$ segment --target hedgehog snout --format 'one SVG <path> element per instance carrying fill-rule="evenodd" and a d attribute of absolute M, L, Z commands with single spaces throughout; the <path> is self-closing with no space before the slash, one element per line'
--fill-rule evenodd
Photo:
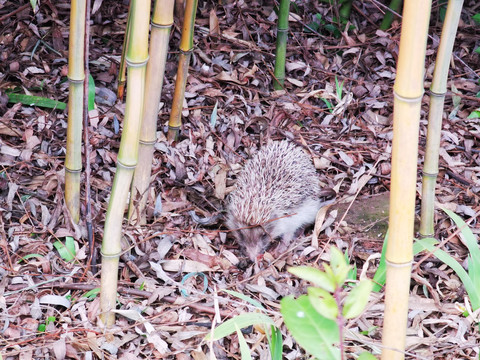
<path fill-rule="evenodd" d="M 260 226 L 243 229 L 237 232 L 237 240 L 240 245 L 242 253 L 247 256 L 252 262 L 256 262 L 259 256 L 263 254 L 267 249 L 271 242 L 271 238 L 269 234 Z"/>

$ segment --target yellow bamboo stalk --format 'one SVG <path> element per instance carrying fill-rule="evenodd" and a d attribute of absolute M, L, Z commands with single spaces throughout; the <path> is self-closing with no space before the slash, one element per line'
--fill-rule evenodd
<path fill-rule="evenodd" d="M 447 86 L 448 72 L 456 34 L 463 4 L 463 0 L 449 0 L 442 31 L 432 82 L 430 89 L 430 108 L 428 121 L 427 140 L 423 172 L 420 233 L 421 237 L 434 237 L 434 210 L 435 188 L 438 171 L 439 152 L 444 101 L 447 90 Z"/>
<path fill-rule="evenodd" d="M 173 24 L 173 14 L 174 0 L 156 0 L 152 20 L 152 27 L 150 41 L 150 45 L 149 60 L 147 65 L 142 127 L 140 132 L 138 165 L 135 171 L 131 192 L 129 212 L 129 217 L 132 222 L 137 221 L 137 214 L 140 214 L 140 223 L 144 224 L 146 221 L 145 211 L 150 180 L 154 149 L 154 145 L 156 141 L 158 107 L 160 100 L 168 48 L 170 31 Z"/>
<path fill-rule="evenodd" d="M 413 258 L 413 249 L 414 215 L 417 173 L 418 141 L 419 125 L 421 102 L 424 91 L 423 83 L 425 56 L 431 5 L 431 0 L 407 0 L 404 5 L 403 18 L 396 78 L 394 88 L 394 113 L 392 163 L 392 177 L 390 203 L 389 239 L 386 254 L 387 268 L 385 300 L 385 316 L 382 341 L 383 343 L 382 360 L 397 360 L 404 359 L 411 266 Z"/>
<path fill-rule="evenodd" d="M 186 82 L 188 74 L 188 68 L 192 51 L 193 51 L 193 40 L 194 26 L 198 0 L 186 0 L 184 19 L 180 47 L 180 55 L 174 94 L 172 104 L 172 108 L 169 121 L 169 128 L 167 137 L 170 142 L 175 140 L 178 136 L 181 126 L 181 116 L 185 91 Z"/>
<path fill-rule="evenodd" d="M 85 18 L 86 0 L 72 0 L 71 4 L 70 21 L 69 56 L 68 74 L 69 84 L 68 117 L 66 154 L 65 163 L 65 201 L 74 222 L 78 224 L 80 217 L 80 182 L 82 166 L 81 152 L 83 112 L 83 85 L 85 77 L 84 66 L 84 47 L 85 25 Z"/>
<path fill-rule="evenodd" d="M 127 94 L 124 123 L 117 163 L 117 167 L 106 217 L 102 248 L 102 264 L 100 301 L 101 305 L 101 318 L 106 327 L 113 325 L 116 317 L 111 310 L 115 309 L 116 301 L 118 274 L 118 266 L 121 248 L 122 223 L 127 201 L 129 190 L 135 167 L 137 163 L 139 135 L 142 117 L 145 83 L 145 71 L 148 58 L 148 41 L 150 6 L 150 0 L 132 0 L 132 12 L 131 37 L 136 41 L 129 41 L 126 59 L 129 83 L 127 90 Z"/>

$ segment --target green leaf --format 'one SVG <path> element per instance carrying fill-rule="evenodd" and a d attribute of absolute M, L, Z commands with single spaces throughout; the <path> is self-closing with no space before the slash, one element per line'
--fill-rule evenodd
<path fill-rule="evenodd" d="M 23 261 L 27 260 L 31 258 L 38 258 L 40 259 L 44 257 L 43 255 L 39 254 L 30 254 L 26 255 L 19 259 L 19 263 Z"/>
<path fill-rule="evenodd" d="M 218 340 L 235 332 L 236 327 L 241 329 L 253 325 L 258 324 L 275 325 L 272 319 L 266 315 L 259 313 L 243 313 L 230 319 L 216 327 L 213 332 L 213 338 L 211 338 L 211 333 L 206 336 L 205 340 Z"/>
<path fill-rule="evenodd" d="M 474 53 L 475 52 L 480 54 L 480 47 L 478 47 L 474 49 Z"/>
<path fill-rule="evenodd" d="M 351 319 L 356 317 L 360 315 L 363 311 L 369 300 L 369 296 L 372 290 L 373 284 L 371 280 L 366 279 L 359 282 L 357 286 L 352 289 L 346 298 L 343 307 L 343 316 L 347 319 Z"/>
<path fill-rule="evenodd" d="M 226 289 L 224 289 L 220 291 L 222 291 L 232 296 L 234 296 L 249 303 L 254 306 L 262 310 L 266 310 L 265 309 L 261 303 L 256 300 L 249 297 L 241 293 L 234 291 Z"/>
<path fill-rule="evenodd" d="M 270 349 L 271 357 L 272 360 L 282 360 L 283 350 L 283 340 L 281 332 L 281 330 L 275 326 L 271 326 L 271 333 L 267 334 L 267 338 L 269 345 Z"/>
<path fill-rule="evenodd" d="M 324 98 L 321 98 L 322 101 L 326 104 L 327 108 L 330 112 L 333 112 L 334 107 L 332 103 L 328 100 Z"/>
<path fill-rule="evenodd" d="M 66 103 L 57 101 L 52 99 L 41 97 L 22 94 L 8 93 L 7 94 L 10 103 L 22 103 L 23 105 L 34 106 L 63 110 L 66 108 Z"/>
<path fill-rule="evenodd" d="M 347 278 L 350 267 L 345 260 L 344 255 L 340 250 L 335 247 L 330 247 L 330 256 L 331 258 L 330 263 L 335 279 L 337 286 L 342 286 Z"/>
<path fill-rule="evenodd" d="M 88 79 L 88 110 L 90 111 L 94 109 L 95 107 L 95 83 L 93 78 L 91 74 L 89 74 Z"/>
<path fill-rule="evenodd" d="M 38 332 L 45 332 L 46 330 L 46 325 L 44 324 L 40 324 L 37 329 Z"/>
<path fill-rule="evenodd" d="M 377 359 L 373 354 L 366 352 L 364 352 L 359 355 L 358 360 L 377 360 Z"/>
<path fill-rule="evenodd" d="M 467 118 L 468 119 L 476 119 L 480 118 L 480 109 L 476 109 L 478 110 L 475 110 L 471 113 L 470 114 Z M 480 50 L 480 47 L 479 48 Z"/>
<path fill-rule="evenodd" d="M 442 208 L 443 211 L 454 221 L 457 226 L 461 231 L 462 237 L 469 251 L 468 262 L 468 273 L 474 284 L 476 289 L 480 289 L 480 250 L 477 241 L 477 239 L 467 224 L 463 220 L 462 218 L 448 209 Z"/>
<path fill-rule="evenodd" d="M 325 290 L 330 292 L 334 292 L 336 287 L 335 281 L 333 277 L 329 276 L 324 272 L 318 269 L 311 267 L 303 266 L 298 267 L 292 267 L 288 268 L 288 271 L 293 274 L 300 278 L 311 282 L 317 286 Z"/>
<path fill-rule="evenodd" d="M 284 297 L 281 301 L 281 311 L 286 325 L 289 331 L 298 343 L 308 352 L 320 360 L 340 360 L 340 352 L 337 346 L 339 342 L 339 331 L 337 323 L 320 315 L 312 306 L 308 297 L 304 295 L 295 300 L 292 296 Z"/>
<path fill-rule="evenodd" d="M 49 323 L 54 323 L 56 321 L 56 317 L 54 316 L 49 316 L 46 321 L 46 325 L 51 324 Z"/>
<path fill-rule="evenodd" d="M 337 76 L 335 76 L 336 92 L 337 97 L 339 100 L 342 99 L 343 87 L 344 81 L 343 83 L 343 80 L 341 84 L 339 84 Z"/>
<path fill-rule="evenodd" d="M 468 274 L 465 270 L 456 260 L 443 250 L 439 249 L 435 246 L 439 242 L 433 238 L 425 238 L 423 239 L 417 239 L 414 245 L 414 250 L 428 250 L 436 257 L 444 263 L 453 269 L 462 282 L 466 290 L 472 304 L 472 309 L 475 310 L 480 308 L 480 289 L 477 288 Z"/>
<path fill-rule="evenodd" d="M 480 24 L 480 13 L 476 13 L 476 14 L 472 16 L 472 19 L 478 24 Z"/>
<path fill-rule="evenodd" d="M 350 269 L 347 275 L 347 279 L 350 280 L 356 280 L 357 278 L 357 267 L 355 263 L 352 267 L 350 264 Z M 348 247 L 344 254 L 344 257 L 347 264 L 350 262 L 348 255 Z"/>
<path fill-rule="evenodd" d="M 235 325 L 236 332 L 238 337 L 240 350 L 241 354 L 241 360 L 252 360 L 251 354 L 250 353 L 250 349 L 239 327 Z"/>
<path fill-rule="evenodd" d="M 87 299 L 92 300 L 99 295 L 100 291 L 100 288 L 95 288 L 85 293 L 83 296 L 84 297 L 89 298 Z"/>
<path fill-rule="evenodd" d="M 64 260 L 68 262 L 73 260 L 74 259 L 76 254 L 75 247 L 75 242 L 73 238 L 69 236 L 65 237 L 65 245 L 60 241 L 55 241 L 53 245 L 57 250 L 59 253 L 60 257 Z"/>
<path fill-rule="evenodd" d="M 387 232 L 384 241 L 380 260 L 379 265 L 373 279 L 374 284 L 373 289 L 374 292 L 379 292 L 382 288 L 385 283 L 386 279 L 386 251 L 388 240 L 388 230 Z"/>
<path fill-rule="evenodd" d="M 319 313 L 323 316 L 329 319 L 334 320 L 338 317 L 338 306 L 334 297 L 328 292 L 324 290 L 319 288 L 309 287 L 307 290 L 309 299 L 311 304 L 315 309 Z"/>

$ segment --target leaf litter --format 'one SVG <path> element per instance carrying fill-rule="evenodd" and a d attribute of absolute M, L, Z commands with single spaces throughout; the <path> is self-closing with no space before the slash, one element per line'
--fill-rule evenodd
<path fill-rule="evenodd" d="M 37 12 L 8 0 L 0 4 L 0 79 L 0 252 L 2 355 L 6 358 L 81 358 L 86 351 L 93 357 L 134 358 L 208 359 L 213 353 L 217 359 L 240 358 L 238 338 L 235 334 L 211 344 L 201 341 L 214 325 L 245 312 L 255 312 L 253 305 L 219 291 L 226 288 L 258 300 L 280 327 L 279 301 L 282 296 L 305 293 L 305 285 L 286 273 L 286 266 L 315 264 L 327 260 L 324 247 L 332 243 L 348 251 L 351 261 L 372 277 L 376 267 L 375 254 L 380 254 L 385 230 L 365 231 L 388 218 L 383 209 L 375 219 L 360 219 L 362 214 L 382 203 L 388 197 L 392 132 L 392 91 L 400 32 L 397 20 L 388 31 L 377 30 L 382 15 L 373 1 L 356 2 L 349 22 L 354 26 L 338 38 L 320 27 L 315 33 L 306 29 L 316 13 L 336 26 L 332 9 L 322 3 L 297 1 L 290 22 L 285 91 L 272 91 L 276 17 L 272 4 L 262 5 L 257 1 L 221 5 L 200 1 L 197 15 L 194 52 L 187 83 L 182 134 L 178 142 L 170 147 L 165 135 L 174 87 L 180 28 L 177 24 L 172 32 L 161 103 L 146 225 L 123 225 L 126 252 L 121 260 L 117 323 L 105 333 L 98 324 L 99 298 L 90 292 L 99 286 L 99 275 L 86 271 L 87 248 L 85 224 L 73 225 L 62 200 L 67 112 L 6 102 L 5 92 L 14 91 L 64 102 L 68 101 L 67 64 L 69 1 L 41 2 Z M 334 189 L 344 203 L 319 216 L 314 235 L 308 228 L 287 253 L 275 259 L 268 252 L 260 265 L 241 267 L 242 254 L 223 224 L 224 205 L 243 163 L 270 139 L 291 139 L 311 154 L 323 186 Z M 478 45 L 480 29 L 472 20 L 475 2 L 466 0 L 455 45 L 441 140 L 440 169 L 436 194 L 439 203 L 463 217 L 478 238 L 478 226 L 480 175 L 479 121 L 467 118 L 478 106 L 478 54 L 473 51 Z M 479 358 L 478 311 L 462 316 L 469 303 L 457 274 L 434 257 L 422 257 L 412 273 L 406 359 L 436 359 Z M 101 99 L 93 113 L 90 127 L 92 203 L 95 242 L 100 244 L 120 138 L 125 105 L 113 98 L 128 4 L 96 0 L 93 17 L 90 68 Z M 347 352 L 379 351 L 384 306 L 382 293 L 373 295 L 365 313 L 347 325 Z M 464 265 L 468 252 L 452 221 L 442 211 L 435 214 L 437 238 L 450 238 L 443 249 Z M 430 86 L 442 23 L 433 11 L 427 53 L 425 88 Z M 246 328 L 244 335 L 255 358 L 269 359 L 267 342 L 261 330 Z M 76 262 L 65 263 L 52 244 L 70 235 L 75 239 Z M 283 326 L 284 358 L 295 359 L 305 356 Z M 423 161 L 429 100 L 426 94 L 422 105 L 419 156 Z M 344 86 L 339 95 L 336 81 Z M 204 278 L 209 282 L 204 292 Z"/>

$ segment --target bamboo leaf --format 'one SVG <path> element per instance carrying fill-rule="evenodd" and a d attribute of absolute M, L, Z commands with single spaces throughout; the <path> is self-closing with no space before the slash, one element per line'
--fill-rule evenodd
<path fill-rule="evenodd" d="M 23 94 L 7 93 L 8 98 L 10 103 L 22 103 L 23 105 L 34 106 L 63 110 L 66 108 L 66 103 L 47 98 Z"/>
<path fill-rule="evenodd" d="M 64 244 L 60 241 L 59 240 L 54 242 L 54 246 L 57 250 L 59 253 L 60 257 L 64 260 L 68 262 L 72 261 L 75 257 L 76 252 L 75 249 L 75 243 L 73 238 L 69 236 L 68 235 L 65 239 L 65 244 Z"/>
<path fill-rule="evenodd" d="M 221 290 L 232 296 L 234 296 L 249 303 L 258 308 L 262 310 L 266 310 L 265 309 L 261 303 L 256 300 L 249 297 L 241 293 L 234 291 L 226 289 Z"/>
<path fill-rule="evenodd" d="M 219 325 L 213 332 L 213 338 L 211 338 L 211 334 L 208 334 L 204 340 L 218 340 L 235 332 L 236 327 L 241 329 L 253 325 L 258 324 L 275 325 L 272 319 L 266 315 L 259 313 L 243 313 Z"/>
<path fill-rule="evenodd" d="M 94 109 L 95 107 L 95 83 L 93 78 L 91 74 L 89 74 L 88 79 L 88 110 L 90 111 Z"/>
<path fill-rule="evenodd" d="M 238 337 L 241 355 L 241 359 L 244 360 L 252 360 L 251 354 L 250 353 L 250 349 L 242 333 L 238 327 L 239 326 L 235 326 L 236 332 Z"/>
<path fill-rule="evenodd" d="M 426 238 L 424 239 L 418 239 L 414 245 L 414 249 L 420 247 L 431 252 L 436 257 L 444 263 L 453 269 L 462 282 L 469 296 L 472 306 L 473 310 L 480 308 L 480 294 L 478 289 L 475 285 L 470 277 L 463 267 L 452 257 L 444 251 L 434 246 L 439 243 L 436 239 L 432 238 Z"/>

